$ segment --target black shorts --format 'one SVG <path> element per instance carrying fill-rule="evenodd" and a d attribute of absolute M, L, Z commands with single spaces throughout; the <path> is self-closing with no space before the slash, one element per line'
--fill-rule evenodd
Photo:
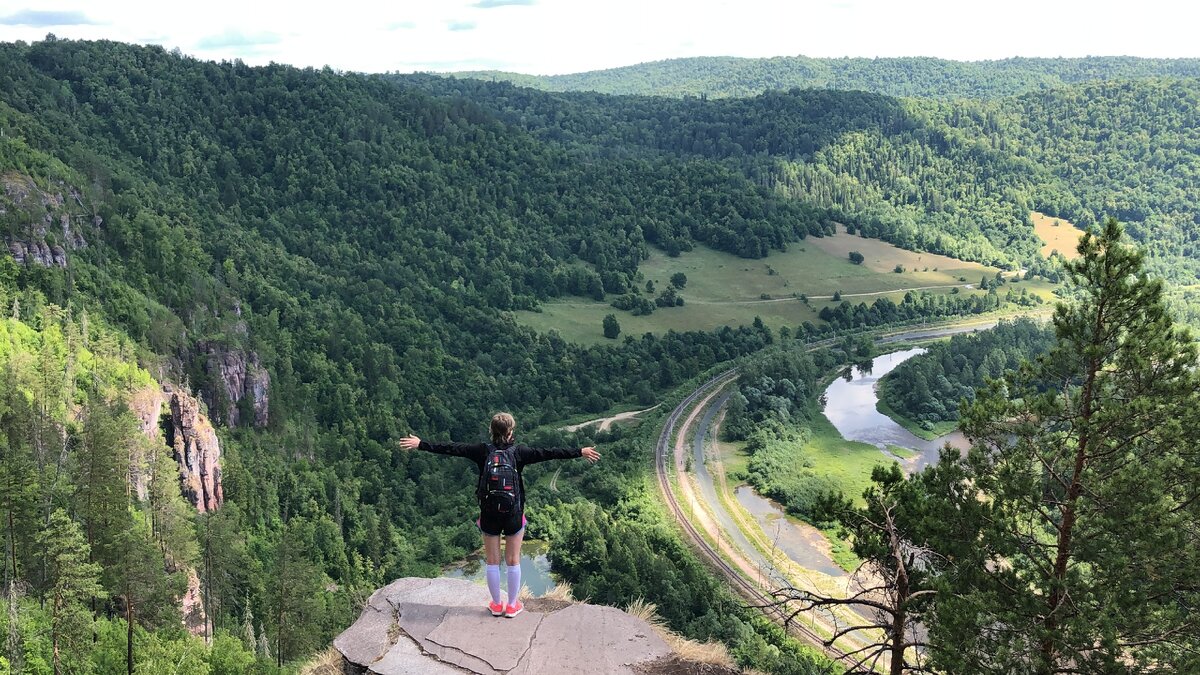
<path fill-rule="evenodd" d="M 511 536 L 521 533 L 524 529 L 527 521 L 521 510 L 508 516 L 501 516 L 493 514 L 481 514 L 476 523 L 482 533 L 489 536 L 498 536 L 502 535 Z"/>

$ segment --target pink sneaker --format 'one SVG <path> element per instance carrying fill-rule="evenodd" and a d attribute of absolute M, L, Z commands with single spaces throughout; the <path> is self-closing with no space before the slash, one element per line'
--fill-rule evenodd
<path fill-rule="evenodd" d="M 501 616 L 505 614 L 505 606 L 503 603 L 489 602 L 488 607 L 493 617 L 497 617 Z"/>
<path fill-rule="evenodd" d="M 518 599 L 515 604 L 508 605 L 505 609 L 504 616 L 508 618 L 513 618 L 522 612 L 524 608 L 522 602 Z"/>

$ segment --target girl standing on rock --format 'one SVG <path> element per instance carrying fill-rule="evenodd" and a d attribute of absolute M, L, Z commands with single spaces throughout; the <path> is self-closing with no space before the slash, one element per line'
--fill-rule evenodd
<path fill-rule="evenodd" d="M 493 616 L 516 617 L 524 608 L 518 597 L 521 585 L 520 551 L 526 523 L 524 512 L 525 496 L 521 471 L 526 465 L 554 459 L 570 459 L 582 457 L 593 463 L 601 457 L 594 447 L 576 448 L 532 448 L 514 443 L 515 420 L 510 413 L 498 413 L 492 418 L 490 427 L 492 442 L 486 444 L 430 443 L 412 434 L 402 439 L 398 443 L 403 450 L 418 449 L 439 454 L 469 458 L 475 462 L 480 472 L 477 494 L 481 512 L 477 524 L 483 536 L 486 559 L 486 578 L 492 601 L 488 607 Z M 508 592 L 507 604 L 501 603 L 500 582 L 500 537 L 506 536 L 505 554 Z"/>

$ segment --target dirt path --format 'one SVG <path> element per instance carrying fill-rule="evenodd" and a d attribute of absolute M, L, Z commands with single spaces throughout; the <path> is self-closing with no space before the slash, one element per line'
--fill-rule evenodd
<path fill-rule="evenodd" d="M 974 287 L 970 284 L 951 284 L 947 285 L 936 285 L 857 293 L 843 293 L 838 297 L 843 298 L 871 297 L 895 293 L 902 293 L 914 291 L 955 288 L 963 288 L 970 289 Z M 688 304 L 697 305 L 747 305 L 786 302 L 797 302 L 799 298 L 791 297 L 749 300 L 714 301 L 688 300 Z M 809 300 L 832 300 L 834 295 L 807 295 Z"/>
<path fill-rule="evenodd" d="M 659 404 L 647 409 L 623 412 L 610 417 L 595 419 L 572 425 L 565 426 L 560 428 L 570 432 L 574 432 L 591 425 L 599 423 L 599 431 L 606 431 L 616 422 L 636 417 L 637 415 L 657 409 Z"/>

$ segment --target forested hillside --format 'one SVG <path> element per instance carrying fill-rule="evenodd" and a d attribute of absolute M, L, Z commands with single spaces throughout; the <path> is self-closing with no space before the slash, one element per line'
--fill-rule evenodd
<path fill-rule="evenodd" d="M 393 577 L 432 573 L 478 545 L 471 519 L 470 466 L 395 452 L 394 439 L 410 430 L 435 438 L 476 439 L 494 409 L 512 409 L 525 427 L 656 395 L 719 362 L 757 350 L 774 339 L 762 326 L 632 339 L 612 347 L 584 349 L 519 327 L 501 311 L 565 293 L 598 296 L 626 291 L 657 228 L 690 246 L 699 241 L 757 256 L 829 224 L 818 210 L 787 200 L 715 161 L 636 158 L 591 163 L 506 126 L 474 104 L 430 96 L 379 78 L 288 68 L 206 63 L 148 48 L 113 43 L 50 41 L 0 46 L 0 175 L 5 179 L 0 232 L 18 265 L 6 268 L 6 315 L 34 321 L 44 311 L 99 316 L 136 346 L 136 358 L 162 382 L 199 391 L 215 421 L 223 425 L 224 545 L 200 548 L 197 566 L 238 571 L 206 589 L 214 629 L 254 644 L 261 665 L 304 657 L 347 624 L 358 598 Z M 645 471 L 644 450 L 630 446 L 588 476 L 584 494 L 610 505 L 642 486 L 625 482 Z M 59 414 L 68 465 L 90 413 L 70 399 Z M 92 615 L 121 622 L 120 589 L 105 582 L 99 603 L 75 597 Z M 5 569 L 28 588 L 35 606 L 51 591 L 49 578 L 16 561 Z M 8 506 L 8 513 L 45 502 L 76 516 L 77 495 L 64 487 Z M 33 451 L 13 440 L 2 461 L 24 463 Z M 69 485 L 35 462 L 36 486 Z M 30 657 L 50 661 L 50 646 L 27 639 Z M 135 510 L 143 507 L 123 479 L 119 497 Z M 135 614 L 133 623 L 159 629 L 172 623 Z M 158 607 L 177 607 L 177 588 L 158 600 Z M 126 394 L 106 390 L 105 403 L 120 407 Z M 116 563 L 96 556 L 102 581 Z M 25 556 L 33 542 L 8 539 Z M 733 625 L 716 636 L 745 634 Z M 534 536 L 549 525 L 535 518 Z"/>
<path fill-rule="evenodd" d="M 1087 84 L 989 101 L 900 99 L 858 92 L 793 90 L 725 101 L 604 96 L 586 93 L 551 94 L 501 83 L 414 76 L 400 79 L 439 94 L 459 96 L 494 111 L 498 116 L 542 139 L 614 155 L 680 156 L 720 160 L 780 194 L 822 207 L 868 234 L 900 245 L 993 264 L 1023 266 L 1035 259 L 1038 246 L 1028 215 L 1032 209 L 1088 227 L 1108 215 L 1120 218 L 1135 241 L 1147 247 L 1153 271 L 1178 283 L 1196 283 L 1200 233 L 1200 169 L 1194 147 L 1200 139 L 1200 82 L 1192 79 Z"/>
<path fill-rule="evenodd" d="M 571 294 L 600 300 L 642 291 L 639 265 L 653 246 L 673 255 L 702 245 L 754 259 L 833 230 L 835 221 L 899 244 L 1052 275 L 1027 222 L 1031 208 L 1086 224 L 1115 209 L 1155 254 L 1156 271 L 1195 283 L 1196 203 L 1194 80 L 1077 87 L 982 103 L 901 100 L 859 92 L 788 91 L 728 102 L 551 94 L 499 84 L 200 61 L 152 47 L 51 40 L 0 45 L 0 240 L 0 306 L 3 310 L 0 460 L 6 544 L 10 611 L 0 621 L 10 637 L 5 658 L 50 664 L 55 656 L 45 628 L 62 619 L 66 641 L 96 630 L 96 640 L 68 655 L 82 672 L 124 666 L 126 643 L 143 663 L 197 649 L 190 673 L 262 671 L 306 657 L 348 622 L 365 593 L 398 576 L 430 574 L 476 547 L 469 465 L 394 449 L 398 435 L 478 439 L 491 412 L 509 408 L 526 430 L 621 403 L 652 403 L 713 367 L 785 339 L 759 322 L 712 331 L 625 337 L 606 347 L 583 347 L 518 326 L 507 312 Z M 776 672 L 814 672 L 819 665 L 757 616 L 721 611 L 730 600 L 646 502 L 649 438 L 615 439 L 601 466 L 565 468 L 557 487 L 532 503 L 530 535 L 556 534 L 565 541 L 619 537 L 629 546 L 562 553 L 563 568 L 589 589 L 621 580 L 640 550 L 663 551 L 652 574 L 614 587 L 606 601 L 652 599 L 678 631 L 731 643 L 741 663 Z M 174 432 L 155 435 L 166 388 L 203 414 L 197 427 L 221 443 L 219 476 L 212 461 L 203 489 L 224 491 L 219 510 L 169 499 L 162 481 L 138 492 L 137 471 L 166 471 Z M 996 308 L 1000 293 L 979 300 L 912 298 L 831 309 L 820 326 L 799 326 L 787 336 Z M 204 626 L 224 647 L 206 652 L 182 633 L 187 568 L 203 579 Z M 158 453 L 89 453 L 89 448 L 127 449 L 152 436 Z M 555 431 L 524 439 L 526 443 L 581 443 Z M 157 392 L 138 418 L 138 392 Z M 798 364 L 807 383 L 817 370 Z"/>
<path fill-rule="evenodd" d="M 994 380 L 1047 352 L 1054 345 L 1053 331 L 1026 318 L 1010 323 L 1001 323 L 993 329 L 977 333 L 952 336 L 948 341 L 932 344 L 927 352 L 904 362 L 881 379 L 878 388 L 880 401 L 892 411 L 931 432 L 938 423 L 959 421 L 961 405 L 974 402 L 976 391 L 983 388 L 989 379 Z"/>
<path fill-rule="evenodd" d="M 860 90 L 892 96 L 935 98 L 993 98 L 1090 81 L 1200 76 L 1200 59 L 1154 59 L 1127 57 L 1047 58 L 1014 58 L 991 61 L 966 62 L 924 57 L 886 58 L 819 58 L 785 56 L 765 58 L 704 57 L 674 59 L 581 73 L 541 76 L 495 71 L 457 72 L 452 77 L 502 81 L 549 91 L 592 91 L 605 94 L 724 98 L 753 96 L 767 91 L 797 88 Z"/>

